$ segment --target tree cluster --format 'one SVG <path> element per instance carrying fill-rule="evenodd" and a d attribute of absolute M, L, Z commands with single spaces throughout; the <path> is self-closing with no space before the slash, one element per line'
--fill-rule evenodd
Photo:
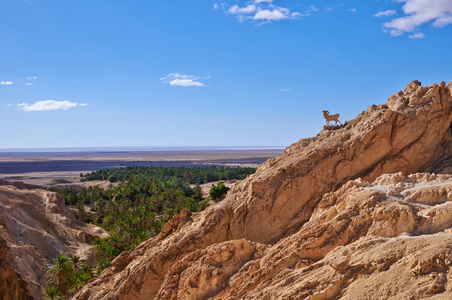
<path fill-rule="evenodd" d="M 104 189 L 94 186 L 78 190 L 70 187 L 59 191 L 65 198 L 66 204 L 75 206 L 77 210 L 77 216 L 81 221 L 93 223 L 103 227 L 111 234 L 109 238 L 94 240 L 97 252 L 97 261 L 96 268 L 99 273 L 110 265 L 110 261 L 125 250 L 131 249 L 140 243 L 158 234 L 165 223 L 175 214 L 185 209 L 195 212 L 203 210 L 208 204 L 208 199 L 203 199 L 201 188 L 197 185 L 191 189 L 189 183 L 198 178 L 204 177 L 209 174 L 208 178 L 215 178 L 225 176 L 232 179 L 242 178 L 256 169 L 248 168 L 210 168 L 210 171 L 205 168 L 172 168 L 130 167 L 132 168 L 108 169 L 93 172 L 85 175 L 81 180 L 112 179 L 113 175 L 118 181 L 115 185 L 111 184 L 108 189 Z M 214 194 L 212 199 L 220 198 L 226 186 L 219 184 L 220 195 Z"/>
<path fill-rule="evenodd" d="M 49 262 L 46 272 L 46 291 L 42 298 L 53 300 L 63 299 L 71 294 L 86 283 L 90 279 L 94 277 L 94 275 L 91 267 L 81 261 L 80 257 L 76 256 L 71 257 L 61 254 Z"/>
<path fill-rule="evenodd" d="M 133 166 L 135 167 L 130 167 L 114 169 L 105 169 L 88 173 L 81 177 L 81 181 L 104 180 L 109 180 L 110 182 L 127 181 L 131 176 L 139 174 L 155 178 L 178 178 L 190 184 L 201 184 L 220 180 L 243 179 L 247 176 L 255 172 L 257 168 L 239 167 L 232 168 L 224 167 L 195 167 L 191 168 L 183 167 L 170 167 L 166 168 L 162 167 L 152 167 Z"/>

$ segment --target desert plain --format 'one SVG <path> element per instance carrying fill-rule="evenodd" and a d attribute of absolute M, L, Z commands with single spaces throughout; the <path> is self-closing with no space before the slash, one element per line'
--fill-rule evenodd
<path fill-rule="evenodd" d="M 269 158 L 278 156 L 283 154 L 283 148 L 273 147 L 275 148 L 238 148 L 216 149 L 169 149 L 147 150 L 119 150 L 115 149 L 75 150 L 15 151 L 0 150 L 0 179 L 23 182 L 26 184 L 47 187 L 62 187 L 66 185 L 89 185 L 89 182 L 80 183 L 80 173 L 86 173 L 107 168 L 115 168 L 135 166 L 172 167 L 202 167 L 223 166 L 234 167 L 238 166 L 247 167 L 257 167 Z"/>

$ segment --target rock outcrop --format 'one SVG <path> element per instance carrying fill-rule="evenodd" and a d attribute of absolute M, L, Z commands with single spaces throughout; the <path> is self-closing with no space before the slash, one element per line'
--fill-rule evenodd
<path fill-rule="evenodd" d="M 4 300 L 29 300 L 33 299 L 28 288 L 27 282 L 22 279 L 13 266 L 13 258 L 11 255 L 11 250 L 6 241 L 0 236 L 0 298 Z"/>
<path fill-rule="evenodd" d="M 452 173 L 452 83 L 423 87 L 416 81 L 411 83 L 402 91 L 390 97 L 386 105 L 372 106 L 342 127 L 332 130 L 323 130 L 315 137 L 299 141 L 286 149 L 284 156 L 271 159 L 260 166 L 255 174 L 234 186 L 224 200 L 185 220 L 182 226 L 167 226 L 164 236 L 156 237 L 119 256 L 109 268 L 75 295 L 74 299 L 205 299 L 211 297 L 218 299 L 372 299 L 379 298 L 416 299 L 437 294 L 448 295 L 452 294 L 450 263 L 452 258 L 448 244 L 452 241 L 451 176 L 434 173 Z"/>
<path fill-rule="evenodd" d="M 45 272 L 48 262 L 60 254 L 80 256 L 84 260 L 93 260 L 90 242 L 94 238 L 109 236 L 104 230 L 96 226 L 82 223 L 75 219 L 65 207 L 63 197 L 56 193 L 40 189 L 31 189 L 16 183 L 12 186 L 4 182 L 0 189 L 0 299 L 32 299 L 32 295 L 36 299 L 40 299 L 45 285 Z"/>
<path fill-rule="evenodd" d="M 335 192 L 325 194 L 310 218 L 298 232 L 266 248 L 258 257 L 253 259 L 230 279 L 227 287 L 217 295 L 218 299 L 285 299 L 294 294 L 301 299 L 333 299 L 337 298 L 354 299 L 410 299 L 410 295 L 415 295 L 415 299 L 422 299 L 439 292 L 452 291 L 452 285 L 447 279 L 452 279 L 452 233 L 452 175 L 434 175 L 426 173 L 417 173 L 406 177 L 402 173 L 387 175 L 383 175 L 372 183 L 359 179 L 350 181 Z M 383 284 L 387 290 L 380 290 Z M 440 277 L 441 281 L 432 280 Z M 354 291 L 350 294 L 351 286 Z M 429 204 L 425 204 L 426 197 Z"/>

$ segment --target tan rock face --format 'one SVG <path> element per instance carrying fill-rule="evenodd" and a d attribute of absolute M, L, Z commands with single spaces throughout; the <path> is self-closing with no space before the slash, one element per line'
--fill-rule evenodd
<path fill-rule="evenodd" d="M 85 239 L 90 239 L 107 236 L 106 232 L 101 228 L 79 222 L 68 212 L 64 204 L 64 199 L 59 194 L 39 189 L 29 189 L 3 184 L 0 188 L 0 241 L 0 245 L 0 251 L 8 251 L 8 257 L 7 262 L 10 268 L 8 272 L 0 272 L 0 282 L 15 280 L 12 274 L 16 272 L 21 288 L 37 299 L 41 299 L 45 282 L 44 276 L 48 261 L 61 254 L 80 256 L 84 260 L 92 260 L 91 245 L 87 243 Z M 0 299 L 5 299 L 2 295 L 0 287 Z M 28 299 L 11 297 L 10 299 Z"/>
<path fill-rule="evenodd" d="M 120 268 L 110 268 L 76 295 L 75 299 L 205 299 L 209 296 L 220 299 L 286 299 L 290 297 L 305 299 L 321 299 L 347 296 L 354 282 L 362 277 L 347 274 L 351 272 L 365 276 L 384 271 L 394 263 L 394 255 L 359 261 L 367 267 L 354 269 L 358 248 L 369 252 L 376 243 L 384 245 L 403 239 L 416 240 L 420 234 L 439 234 L 452 226 L 449 207 L 450 179 L 447 175 L 421 174 L 406 176 L 420 171 L 447 173 L 452 161 L 452 138 L 450 130 L 452 119 L 452 83 L 421 87 L 420 83 L 414 81 L 404 90 L 389 98 L 387 105 L 372 106 L 342 128 L 335 130 L 323 130 L 315 137 L 299 141 L 286 149 L 285 155 L 269 160 L 259 167 L 256 173 L 233 187 L 223 201 L 190 218 L 182 227 L 169 224 L 163 236 L 149 240 L 132 251 L 119 256 L 117 261 L 128 262 Z M 230 267 L 223 261 L 215 263 L 215 253 L 234 253 Z M 401 254 L 400 258 L 423 251 L 413 247 Z M 428 291 L 417 289 L 418 295 L 430 295 L 434 289 Z M 381 295 L 371 289 L 376 287 L 370 283 L 368 295 Z M 361 294 L 362 299 L 375 299 Z M 448 291 L 448 285 L 444 283 L 444 291 Z M 345 246 L 347 251 L 338 251 Z M 441 268 L 448 274 L 448 268 Z"/>
<path fill-rule="evenodd" d="M 226 287 L 227 281 L 229 277 L 238 271 L 253 255 L 257 250 L 257 245 L 251 242 L 242 239 L 240 240 L 230 241 L 214 245 L 202 250 L 197 250 L 186 256 L 180 261 L 174 264 L 167 275 L 160 291 L 156 298 L 159 299 L 205 299 L 215 295 L 220 290 Z"/>
<path fill-rule="evenodd" d="M 6 241 L 0 236 L 0 298 L 6 300 L 24 299 L 29 300 L 33 299 L 28 288 L 28 284 L 21 277 L 16 271 L 13 265 L 13 259 L 11 256 L 11 250 L 8 246 Z"/>

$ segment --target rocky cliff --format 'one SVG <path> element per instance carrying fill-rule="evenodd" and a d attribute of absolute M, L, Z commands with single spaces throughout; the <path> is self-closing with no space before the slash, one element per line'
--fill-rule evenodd
<path fill-rule="evenodd" d="M 145 242 L 132 251 L 123 253 L 113 261 L 112 266 L 75 295 L 74 299 L 236 299 L 374 299 L 378 298 L 417 299 L 434 295 L 447 298 L 452 296 L 452 213 L 452 176 L 446 174 L 452 172 L 452 83 L 423 87 L 415 80 L 402 91 L 390 97 L 386 105 L 372 106 L 338 130 L 324 129 L 315 137 L 299 141 L 286 149 L 284 155 L 267 161 L 259 167 L 256 173 L 235 186 L 222 201 L 197 214 L 177 216 L 166 226 L 165 234 Z"/>
<path fill-rule="evenodd" d="M 48 261 L 61 254 L 70 255 L 77 255 L 86 260 L 92 259 L 92 255 L 90 241 L 95 238 L 108 236 L 106 232 L 101 228 L 80 222 L 74 218 L 65 206 L 63 197 L 56 193 L 40 189 L 28 189 L 31 187 L 16 182 L 10 185 L 9 182 L 0 181 L 0 298 L 5 300 L 28 299 L 41 299 L 45 282 L 44 276 Z"/>

